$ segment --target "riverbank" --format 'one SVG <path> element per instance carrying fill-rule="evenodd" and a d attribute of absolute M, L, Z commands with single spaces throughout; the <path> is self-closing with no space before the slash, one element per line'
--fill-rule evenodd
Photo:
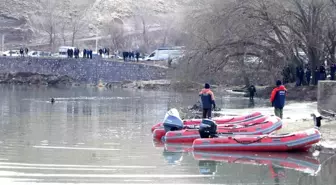
<path fill-rule="evenodd" d="M 67 76 L 83 84 L 96 84 L 100 80 L 107 82 L 120 82 L 127 81 L 150 80 L 167 79 L 168 68 L 163 67 L 127 62 L 121 62 L 106 60 L 101 58 L 89 59 L 57 58 L 45 58 L 23 57 L 0 57 L 0 73 L 10 73 L 14 74 L 21 73 L 34 73 L 44 75 L 48 75 Z"/>
<path fill-rule="evenodd" d="M 180 92 L 198 92 L 205 85 L 197 82 L 189 82 L 166 80 L 153 80 L 151 81 L 143 81 L 125 82 L 118 84 L 119 87 L 136 89 L 153 90 L 175 91 Z M 290 101 L 298 101 L 302 102 L 307 101 L 312 102 L 317 101 L 317 86 L 304 86 L 296 87 L 295 84 L 286 84 L 287 91 L 287 95 L 286 99 Z M 248 93 L 246 87 L 229 87 L 214 85 L 210 87 L 216 92 L 221 92 L 225 91 L 227 93 L 235 95 L 240 96 L 248 97 Z M 256 97 L 258 98 L 269 99 L 271 93 L 274 87 L 268 86 L 256 86 L 257 90 Z M 110 87 L 114 85 L 108 84 L 106 86 Z"/>
<path fill-rule="evenodd" d="M 196 82 L 175 81 L 166 79 L 160 80 L 127 81 L 127 80 L 122 81 L 110 82 L 99 81 L 94 83 L 91 83 L 79 80 L 66 75 L 48 75 L 36 73 L 26 72 L 18 72 L 16 73 L 0 73 L 0 84 L 39 85 L 51 86 L 55 87 L 60 86 L 64 87 L 65 86 L 94 86 L 98 85 L 99 87 L 114 88 L 139 89 L 148 90 L 166 91 L 185 92 L 198 92 L 202 87 L 203 89 L 203 84 Z M 287 84 L 286 87 L 288 91 L 287 96 L 287 100 L 292 101 L 290 100 L 302 102 L 308 101 L 309 102 L 317 101 L 317 86 L 309 86 L 295 87 L 295 84 Z M 215 93 L 219 93 L 223 92 L 234 95 L 239 96 L 243 96 L 247 97 L 248 95 L 246 88 L 242 87 L 227 87 L 223 86 L 211 85 L 211 87 Z M 274 87 L 266 86 L 257 86 L 257 92 L 256 97 L 258 98 L 269 99 L 271 93 Z"/>
<path fill-rule="evenodd" d="M 295 84 L 287 84 L 286 86 L 285 84 L 287 91 L 286 100 L 303 101 L 317 101 L 317 93 L 318 87 L 316 86 L 302 86 L 296 87 Z M 270 98 L 271 93 L 274 88 L 275 87 L 271 87 L 267 86 L 268 87 L 257 87 L 257 97 L 268 99 Z"/>

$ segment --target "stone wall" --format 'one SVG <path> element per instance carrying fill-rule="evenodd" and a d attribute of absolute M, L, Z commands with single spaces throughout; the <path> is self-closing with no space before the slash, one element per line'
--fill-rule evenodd
<path fill-rule="evenodd" d="M 319 111 L 323 114 L 335 114 L 336 112 L 336 81 L 319 81 L 318 88 L 318 107 Z"/>
<path fill-rule="evenodd" d="M 9 57 L 0 57 L 0 73 L 11 73 L 26 72 L 43 74 L 48 75 L 52 74 L 62 76 L 66 75 L 82 83 L 95 83 L 101 80 L 106 83 L 113 82 L 145 80 L 152 80 L 165 79 L 167 76 L 167 70 L 166 68 L 147 65 L 143 64 L 119 62 L 108 61 L 98 58 L 92 60 L 88 59 L 67 59 L 45 58 L 32 58 L 28 57 L 24 58 L 18 57 L 19 58 Z"/>

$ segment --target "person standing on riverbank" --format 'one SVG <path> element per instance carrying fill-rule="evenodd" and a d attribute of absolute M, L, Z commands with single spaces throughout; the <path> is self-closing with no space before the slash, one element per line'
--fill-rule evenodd
<path fill-rule="evenodd" d="M 311 76 L 311 71 L 308 65 L 306 68 L 306 69 L 305 73 L 307 85 L 310 86 Z"/>
<path fill-rule="evenodd" d="M 216 107 L 214 93 L 210 90 L 210 86 L 207 82 L 204 87 L 199 94 L 200 98 L 201 97 L 203 112 L 203 119 L 209 118 L 209 120 L 212 116 L 212 108 L 215 109 Z"/>
<path fill-rule="evenodd" d="M 331 64 L 330 69 L 330 73 L 331 77 L 330 80 L 335 80 L 336 65 L 336 64 Z"/>
<path fill-rule="evenodd" d="M 255 92 L 256 94 L 256 89 L 254 85 L 252 85 L 248 88 L 250 100 L 254 100 Z"/>
<path fill-rule="evenodd" d="M 280 80 L 279 79 L 276 83 L 277 87 L 273 89 L 270 100 L 274 109 L 275 115 L 280 118 L 283 119 L 283 109 L 285 105 L 286 96 L 287 90 Z"/>

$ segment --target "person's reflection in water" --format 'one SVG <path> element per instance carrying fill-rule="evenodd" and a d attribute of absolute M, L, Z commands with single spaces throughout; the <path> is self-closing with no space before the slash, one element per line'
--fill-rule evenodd
<path fill-rule="evenodd" d="M 249 102 L 248 108 L 254 108 L 255 106 L 255 104 L 254 99 L 250 99 Z"/>
<path fill-rule="evenodd" d="M 87 116 L 91 116 L 92 114 L 92 107 L 90 103 L 85 103 L 82 108 L 82 114 Z"/>
<path fill-rule="evenodd" d="M 282 168 L 279 164 L 273 163 L 269 165 L 269 168 L 271 173 L 271 177 L 274 179 L 275 185 L 280 185 L 280 178 L 284 178 L 285 177 L 285 173 L 284 168 Z"/>
<path fill-rule="evenodd" d="M 170 165 L 177 165 L 181 163 L 183 159 L 183 152 L 175 152 L 167 151 L 166 148 L 163 152 L 163 155 L 166 162 Z"/>
<path fill-rule="evenodd" d="M 215 175 L 217 172 L 217 163 L 216 161 L 202 160 L 204 161 L 199 161 L 199 170 L 201 174 L 206 175 Z"/>

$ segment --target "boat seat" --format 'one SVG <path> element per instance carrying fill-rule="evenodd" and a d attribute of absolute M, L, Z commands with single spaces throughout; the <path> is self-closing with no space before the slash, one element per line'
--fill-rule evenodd
<path fill-rule="evenodd" d="M 287 133 L 285 134 L 281 134 L 273 135 L 269 135 L 270 138 L 282 138 L 294 136 L 296 135 L 292 133 Z"/>

